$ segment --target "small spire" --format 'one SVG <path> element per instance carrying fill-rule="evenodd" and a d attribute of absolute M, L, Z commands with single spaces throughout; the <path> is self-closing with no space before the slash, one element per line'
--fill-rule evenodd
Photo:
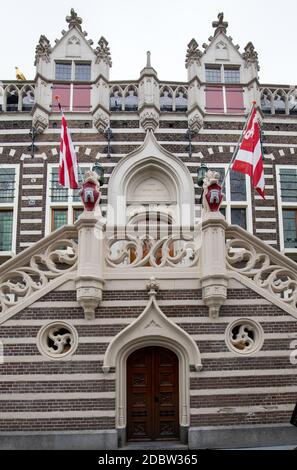
<path fill-rule="evenodd" d="M 224 21 L 224 13 L 222 12 L 218 14 L 218 21 L 214 21 L 212 24 L 213 27 L 216 28 L 214 33 L 214 37 L 215 36 L 222 32 L 226 34 L 228 25 L 228 22 Z"/>
<path fill-rule="evenodd" d="M 151 61 L 151 52 L 149 51 L 146 52 L 147 57 L 146 60 L 146 64 L 144 68 L 142 69 L 141 74 L 142 75 L 143 73 L 151 75 L 157 75 L 157 73 L 153 67 L 152 68 Z"/>
<path fill-rule="evenodd" d="M 147 59 L 146 68 L 151 68 L 151 52 L 149 51 L 147 51 Z"/>
<path fill-rule="evenodd" d="M 73 8 L 71 8 L 70 12 L 70 16 L 68 16 L 66 17 L 66 21 L 68 24 L 69 29 L 71 29 L 75 27 L 82 31 L 82 27 L 81 26 L 82 22 L 82 18 L 79 17 Z"/>

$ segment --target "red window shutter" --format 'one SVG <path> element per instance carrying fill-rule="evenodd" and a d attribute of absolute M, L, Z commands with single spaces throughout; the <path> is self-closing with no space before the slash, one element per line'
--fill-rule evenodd
<path fill-rule="evenodd" d="M 91 95 L 91 89 L 90 85 L 74 85 L 73 88 L 73 111 L 82 112 L 89 112 L 91 104 L 90 105 Z"/>
<path fill-rule="evenodd" d="M 59 111 L 55 97 L 55 96 L 59 96 L 61 105 L 63 110 L 65 111 L 69 111 L 70 107 L 70 84 L 54 84 L 52 88 L 52 111 L 55 111 L 53 112 Z"/>
<path fill-rule="evenodd" d="M 224 113 L 223 87 L 221 86 L 208 86 L 205 88 L 206 98 L 206 112 L 211 113 Z"/>
<path fill-rule="evenodd" d="M 230 113 L 243 114 L 245 110 L 244 106 L 243 91 L 242 87 L 237 87 L 231 86 L 233 87 L 226 87 L 226 96 L 227 112 Z"/>

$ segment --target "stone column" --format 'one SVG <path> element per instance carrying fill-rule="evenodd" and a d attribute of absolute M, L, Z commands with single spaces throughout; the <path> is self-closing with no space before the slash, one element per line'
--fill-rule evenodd
<path fill-rule="evenodd" d="M 77 301 L 84 311 L 86 319 L 95 319 L 95 310 L 98 306 L 102 298 L 102 293 L 104 282 L 103 276 L 104 264 L 104 237 L 105 233 L 104 229 L 105 221 L 102 217 L 98 206 L 95 211 L 84 211 L 77 222 L 76 225 L 78 229 L 78 276 L 76 280 L 77 297 Z"/>
<path fill-rule="evenodd" d="M 225 238 L 225 231 L 227 224 L 224 217 L 219 211 L 215 212 L 209 212 L 205 211 L 203 216 L 202 225 L 201 269 L 202 273 L 202 297 L 204 302 L 209 308 L 209 314 L 210 318 L 218 318 L 220 308 L 224 303 L 227 297 L 227 291 L 228 279 L 226 267 Z"/>

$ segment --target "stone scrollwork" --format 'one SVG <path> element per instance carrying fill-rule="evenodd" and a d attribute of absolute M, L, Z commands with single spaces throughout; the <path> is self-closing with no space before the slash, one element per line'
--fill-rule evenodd
<path fill-rule="evenodd" d="M 142 236 L 134 236 L 127 233 L 126 238 L 121 239 L 115 238 L 108 241 L 106 260 L 107 264 L 111 267 L 116 267 L 123 268 L 127 267 L 131 268 L 140 267 L 155 267 L 159 268 L 164 267 L 191 267 L 196 265 L 199 257 L 199 252 L 196 241 L 189 235 L 171 235 L 157 240 L 148 235 Z"/>
<path fill-rule="evenodd" d="M 39 350 L 42 354 L 54 359 L 59 359 L 74 353 L 75 349 L 77 348 L 78 342 L 78 337 L 77 332 L 73 326 L 65 322 L 56 322 L 47 324 L 42 327 L 38 334 L 37 341 L 37 345 Z"/>
<path fill-rule="evenodd" d="M 235 321 L 228 325 L 225 336 L 227 345 L 231 351 L 241 355 L 248 355 L 256 352 L 262 347 L 264 338 L 264 334 L 262 328 L 259 323 L 249 319 L 242 318 Z"/>
<path fill-rule="evenodd" d="M 27 265 L 23 266 L 17 266 L 0 277 L 0 314 L 5 313 L 8 309 L 21 303 L 35 292 L 40 290 L 46 286 L 50 281 L 74 269 L 77 261 L 77 245 L 74 240 L 63 239 L 55 241 L 49 245 L 45 251 L 32 255 Z"/>
<path fill-rule="evenodd" d="M 297 312 L 297 270 L 287 266 L 286 260 L 276 259 L 263 247 L 262 250 L 253 244 L 253 241 L 244 240 L 244 239 L 233 238 L 227 242 L 226 249 L 226 253 L 227 267 L 231 270 L 236 272 L 248 278 L 259 287 L 278 299 Z M 277 254 L 280 259 L 282 255 Z"/>

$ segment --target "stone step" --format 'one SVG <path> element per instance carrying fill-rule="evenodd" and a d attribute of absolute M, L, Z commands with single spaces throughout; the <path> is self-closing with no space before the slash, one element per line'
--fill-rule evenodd
<path fill-rule="evenodd" d="M 170 449 L 175 450 L 173 449 L 180 450 L 186 450 L 188 449 L 188 445 L 183 444 L 179 441 L 146 441 L 142 442 L 130 442 L 125 445 L 125 446 L 120 448 L 119 450 L 166 450 Z"/>

